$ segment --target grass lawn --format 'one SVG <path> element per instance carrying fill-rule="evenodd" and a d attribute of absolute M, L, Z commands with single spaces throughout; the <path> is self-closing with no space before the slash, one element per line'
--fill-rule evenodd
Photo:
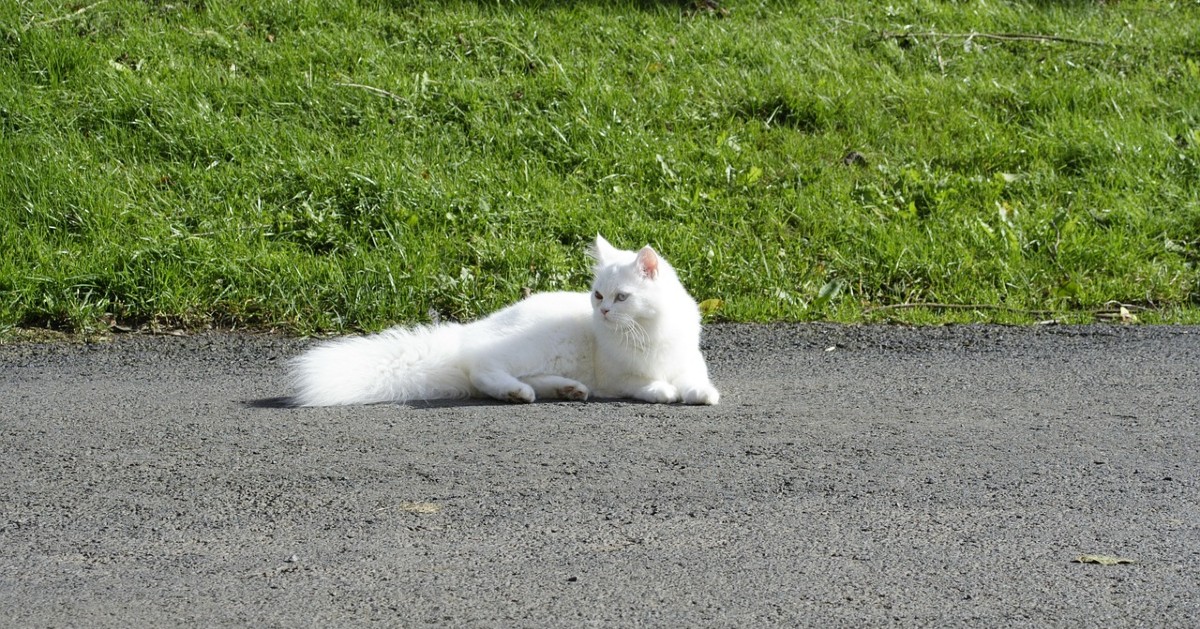
<path fill-rule="evenodd" d="M 1200 323 L 1200 2 L 994 1 L 801 2 L 577 1 L 84 1 L 69 2 L 0 2 L 0 330 L 31 327 L 83 332 L 144 325 L 260 327 L 303 333 L 379 328 L 398 322 L 475 318 L 532 291 L 587 288 L 585 245 L 599 231 L 620 247 L 655 244 L 717 320 L 950 321 L 1090 321 L 1111 316 L 1122 304 L 1141 321 Z M 908 307 L 915 302 L 973 307 Z"/>

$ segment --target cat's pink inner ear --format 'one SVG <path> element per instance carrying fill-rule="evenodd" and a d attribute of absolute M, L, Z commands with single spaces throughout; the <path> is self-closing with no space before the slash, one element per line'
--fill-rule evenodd
<path fill-rule="evenodd" d="M 648 245 L 638 252 L 636 263 L 641 275 L 649 279 L 655 279 L 658 273 L 659 262 L 659 258 L 656 252 Z"/>

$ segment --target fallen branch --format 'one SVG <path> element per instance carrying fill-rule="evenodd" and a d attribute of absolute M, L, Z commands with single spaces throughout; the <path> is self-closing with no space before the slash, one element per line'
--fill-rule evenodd
<path fill-rule="evenodd" d="M 924 32 L 903 32 L 883 31 L 880 35 L 881 39 L 928 38 L 953 39 L 989 39 L 1003 41 L 1038 41 L 1064 43 L 1103 47 L 1112 47 L 1110 43 L 1099 41 L 1040 34 L 1014 33 L 985 33 L 981 32 L 959 33 Z"/>
<path fill-rule="evenodd" d="M 1054 314 L 1054 311 L 1046 310 L 1030 310 L 1001 305 L 989 304 L 948 304 L 928 302 L 906 302 L 908 303 L 892 304 L 863 309 L 863 314 L 871 314 L 879 311 L 922 308 L 937 309 L 975 310 L 977 309 L 1006 311 L 1034 315 Z"/>
<path fill-rule="evenodd" d="M 1122 310 L 1127 312 L 1136 311 L 1144 311 L 1148 308 L 1131 304 L 1124 304 L 1117 302 L 1107 302 L 1103 308 L 1086 311 L 1062 312 L 1050 310 L 1024 309 L 1010 306 L 994 304 L 951 304 L 931 302 L 905 302 L 907 303 L 891 304 L 867 308 L 862 311 L 864 315 L 882 311 L 921 308 L 951 310 L 993 310 L 1032 315 L 1083 314 L 1101 317 L 1118 317 L 1122 315 Z"/>
<path fill-rule="evenodd" d="M 406 103 L 407 101 L 402 97 L 386 90 L 372 86 L 354 83 L 340 82 L 332 84 L 341 87 L 347 87 L 361 89 L 382 97 L 389 98 L 399 103 Z"/>

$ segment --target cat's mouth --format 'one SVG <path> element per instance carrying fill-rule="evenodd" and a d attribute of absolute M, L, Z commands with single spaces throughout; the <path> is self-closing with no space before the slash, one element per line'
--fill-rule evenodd
<path fill-rule="evenodd" d="M 606 312 L 600 311 L 597 313 L 602 321 L 610 327 L 619 328 L 628 325 L 628 317 L 624 315 L 614 313 L 610 311 Z"/>

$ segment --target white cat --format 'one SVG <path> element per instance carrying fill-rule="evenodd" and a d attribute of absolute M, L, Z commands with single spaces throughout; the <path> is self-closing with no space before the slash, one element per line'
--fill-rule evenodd
<path fill-rule="evenodd" d="M 602 397 L 630 397 L 657 403 L 718 404 L 720 395 L 711 382 L 699 346 L 701 319 L 697 305 L 680 282 L 673 268 L 648 245 L 637 252 L 616 249 L 599 235 L 590 253 L 595 260 L 592 294 L 563 292 L 538 293 L 473 323 L 395 328 L 367 337 L 347 337 L 324 343 L 304 353 L 293 362 L 294 402 L 304 407 L 486 396 L 513 402 L 533 402 L 538 396 L 583 401 L 593 394 Z"/>

